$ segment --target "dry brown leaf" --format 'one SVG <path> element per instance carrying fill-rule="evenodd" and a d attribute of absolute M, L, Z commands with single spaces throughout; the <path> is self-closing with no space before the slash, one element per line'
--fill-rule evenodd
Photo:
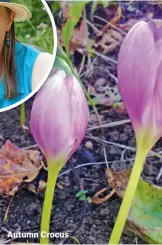
<path fill-rule="evenodd" d="M 121 199 L 124 195 L 124 193 L 126 189 L 130 175 L 131 171 L 131 169 L 128 169 L 123 171 L 117 172 L 113 172 L 109 169 L 106 169 L 105 171 L 109 186 L 112 188 L 112 191 L 107 195 L 103 198 L 98 197 L 105 192 L 109 188 L 104 188 L 96 193 L 95 194 L 92 198 L 92 202 L 96 204 L 101 204 L 107 200 L 108 200 L 116 193 Z"/>
<path fill-rule="evenodd" d="M 36 194 L 37 194 L 36 187 L 34 184 L 30 183 L 25 187 L 28 189 L 28 190 Z"/>
<path fill-rule="evenodd" d="M 43 192 L 45 190 L 46 186 L 47 183 L 43 180 L 40 180 L 39 183 L 37 190 L 37 192 Z"/>
<path fill-rule="evenodd" d="M 120 20 L 122 16 L 122 10 L 121 6 L 118 6 L 114 17 L 108 22 L 110 23 L 108 23 L 103 27 L 102 32 L 108 31 L 106 30 L 109 29 L 110 26 L 111 28 L 110 24 L 116 25 Z"/>
<path fill-rule="evenodd" d="M 104 78 L 100 78 L 96 80 L 94 84 L 95 89 L 99 88 L 105 85 L 106 81 L 106 79 Z"/>
<path fill-rule="evenodd" d="M 100 50 L 101 48 L 103 54 L 106 54 L 115 50 L 117 46 L 119 46 L 123 39 L 123 35 L 119 32 L 117 30 L 109 29 L 111 30 L 106 30 L 108 31 L 104 33 L 100 41 L 95 44 L 94 46 L 96 47 L 100 47 Z"/>
<path fill-rule="evenodd" d="M 63 22 L 67 21 L 66 20 L 71 18 L 71 16 L 69 14 L 70 9 L 70 5 L 66 2 L 62 2 L 61 0 L 61 4 L 62 12 Z"/>
<path fill-rule="evenodd" d="M 162 244 L 162 225 L 160 215 L 161 217 L 161 212 L 162 208 L 161 204 L 162 194 L 162 188 L 158 186 L 153 185 L 146 182 L 140 178 L 138 184 L 131 206 L 127 219 L 126 224 L 126 228 L 137 235 L 141 238 L 148 243 L 155 244 Z M 116 193 L 120 198 L 123 198 L 129 179 L 132 169 L 127 169 L 123 171 L 118 172 L 114 172 L 109 169 L 106 169 L 106 174 L 108 182 L 112 189 L 112 194 Z M 111 197 L 107 195 L 107 198 L 102 198 L 98 199 L 95 203 L 100 204 Z M 101 194 L 102 190 L 98 193 Z"/>
<path fill-rule="evenodd" d="M 118 172 L 114 172 L 109 169 L 107 169 L 105 170 L 106 176 L 108 180 L 108 183 L 113 190 L 115 190 L 116 194 L 120 197 L 122 198 L 124 195 L 124 193 L 126 189 L 131 172 L 132 169 L 130 168 L 128 169 L 127 169 L 123 171 Z"/>
<path fill-rule="evenodd" d="M 87 39 L 88 41 L 87 32 L 86 20 L 84 17 L 81 22 L 79 27 L 78 28 L 74 28 L 74 29 L 71 39 L 70 38 L 69 49 L 71 54 L 75 54 L 74 53 L 76 50 L 85 49 L 87 45 Z"/>
<path fill-rule="evenodd" d="M 121 114 L 127 114 L 127 112 L 123 102 L 116 102 L 118 103 L 114 103 L 112 106 L 114 110 L 115 108 L 115 111 Z"/>
<path fill-rule="evenodd" d="M 148 13 L 145 17 L 138 19 L 129 19 L 126 23 L 122 24 L 118 24 L 117 27 L 126 32 L 128 32 L 136 23 L 140 21 L 144 21 L 148 22 L 148 21 L 152 20 L 153 16 L 153 13 Z M 157 22 L 157 20 L 154 21 Z"/>
<path fill-rule="evenodd" d="M 0 195 L 12 195 L 18 190 L 18 186 L 23 182 L 31 182 L 38 174 L 41 168 L 43 163 L 40 156 L 40 152 L 33 150 L 23 150 L 19 148 L 8 140 L 7 140 L 0 150 Z"/>
<path fill-rule="evenodd" d="M 107 188 L 103 188 L 103 189 L 99 191 L 96 193 L 95 194 L 92 198 L 92 202 L 96 204 L 101 204 L 107 200 L 109 200 L 111 196 L 113 196 L 115 194 L 115 190 L 113 190 L 110 192 L 111 193 L 102 198 L 98 197 L 102 194 L 105 194 L 103 193 L 109 189 Z"/>

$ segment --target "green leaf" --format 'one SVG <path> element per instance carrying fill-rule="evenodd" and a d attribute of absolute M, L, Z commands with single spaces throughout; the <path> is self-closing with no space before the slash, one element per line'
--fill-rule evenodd
<path fill-rule="evenodd" d="M 149 243 L 160 244 L 162 244 L 162 188 L 152 185 L 140 179 L 138 185 L 132 204 L 127 221 L 128 228 L 132 231 L 136 233 L 144 240 Z"/>
<path fill-rule="evenodd" d="M 58 56 L 56 56 L 55 63 L 54 62 L 54 67 L 60 69 L 58 70 L 63 70 L 66 74 L 67 75 L 72 75 L 73 74 L 71 69 L 69 65 L 67 64 L 66 60 Z"/>
<path fill-rule="evenodd" d="M 87 194 L 89 192 L 86 190 L 82 190 L 78 192 L 75 197 L 77 197 L 77 198 Z"/>
<path fill-rule="evenodd" d="M 55 12 L 56 10 L 61 9 L 61 5 L 60 1 L 56 1 L 52 3 L 52 12 Z"/>
<path fill-rule="evenodd" d="M 92 203 L 92 199 L 89 197 L 88 196 L 87 200 L 89 204 Z"/>
<path fill-rule="evenodd" d="M 65 48 L 67 54 L 69 57 L 69 44 L 71 36 L 72 36 L 73 30 L 75 26 L 78 22 L 82 14 L 82 11 L 86 3 L 90 1 L 84 1 L 82 2 L 75 2 L 70 4 L 70 8 L 69 13 L 70 18 L 67 21 L 62 30 L 62 32 Z"/>
<path fill-rule="evenodd" d="M 86 195 L 83 195 L 79 197 L 79 200 L 84 201 L 86 200 Z"/>

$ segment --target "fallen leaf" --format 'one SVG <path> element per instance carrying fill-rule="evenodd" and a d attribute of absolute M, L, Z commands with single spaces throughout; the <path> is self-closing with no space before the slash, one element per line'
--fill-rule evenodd
<path fill-rule="evenodd" d="M 74 53 L 76 50 L 85 49 L 87 45 L 87 39 L 88 41 L 87 32 L 87 27 L 86 20 L 84 17 L 81 22 L 79 27 L 78 28 L 74 28 L 70 41 L 69 45 L 69 49 L 71 54 L 75 54 Z"/>
<path fill-rule="evenodd" d="M 69 3 L 66 2 L 62 2 L 61 0 L 61 4 L 62 12 L 63 22 L 67 21 L 67 19 L 71 19 L 70 12 L 70 7 Z"/>
<path fill-rule="evenodd" d="M 28 189 L 28 190 L 36 194 L 37 194 L 36 187 L 34 184 L 30 183 L 25 187 Z"/>
<path fill-rule="evenodd" d="M 162 244 L 162 204 L 161 206 L 162 200 L 162 188 L 148 183 L 140 179 L 135 194 L 127 220 L 127 228 L 138 235 L 140 237 L 148 243 L 155 244 Z"/>
<path fill-rule="evenodd" d="M 100 78 L 96 80 L 94 84 L 95 89 L 96 89 L 103 86 L 104 84 L 105 86 L 106 80 L 107 79 L 101 78 Z"/>
<path fill-rule="evenodd" d="M 107 200 L 109 200 L 111 196 L 112 196 L 116 193 L 119 197 L 123 197 L 126 187 L 128 183 L 128 181 L 131 171 L 131 169 L 126 170 L 121 172 L 113 172 L 109 169 L 106 169 L 105 172 L 108 182 L 109 185 L 112 189 L 112 191 L 107 195 L 103 198 L 98 197 L 105 192 L 109 188 L 104 188 L 96 193 L 95 194 L 92 198 L 93 203 L 98 204 L 100 204 L 106 201 Z"/>
<path fill-rule="evenodd" d="M 136 234 L 148 243 L 155 244 L 162 244 L 162 207 L 161 203 L 162 199 L 162 187 L 157 186 L 150 184 L 146 182 L 140 177 L 138 184 L 131 206 L 129 214 L 127 218 L 126 226 L 128 229 Z M 120 172 L 112 172 L 110 169 L 106 169 L 106 175 L 108 179 L 108 183 L 117 195 L 122 198 L 124 195 L 128 182 L 131 172 L 131 168 Z"/>
<path fill-rule="evenodd" d="M 108 53 L 113 51 L 117 48 L 116 47 L 120 45 L 123 39 L 123 35 L 118 31 L 113 29 L 109 29 L 111 30 L 107 30 L 103 35 L 101 39 L 102 40 L 100 40 L 94 45 L 96 48 L 100 48 L 101 49 L 103 54 L 108 54 Z"/>
<path fill-rule="evenodd" d="M 136 23 L 140 21 L 144 21 L 148 22 L 148 21 L 152 20 L 153 17 L 153 13 L 148 13 L 147 15 L 139 19 L 130 19 L 123 24 L 117 24 L 117 27 L 121 29 L 123 31 L 128 32 Z M 156 21 L 157 23 L 157 20 Z"/>
<path fill-rule="evenodd" d="M 7 140 L 0 150 L 0 195 L 13 195 L 18 189 L 18 187 L 21 183 L 26 182 L 31 182 L 37 176 L 39 172 L 42 167 L 43 163 L 40 156 L 40 152 L 33 150 L 24 150 L 19 148 L 8 140 Z"/>
<path fill-rule="evenodd" d="M 80 21 L 84 7 L 85 7 L 85 5 L 88 1 L 84 2 L 80 2 L 70 3 L 66 4 L 63 10 L 63 14 L 66 19 L 67 16 L 67 19 L 62 28 L 61 35 L 62 33 L 61 37 L 62 41 L 61 42 L 63 46 L 64 46 L 67 53 L 71 53 L 72 54 L 77 50 L 82 51 L 86 47 L 88 38 L 87 37 L 87 30 L 86 19 L 83 12 L 83 17 L 81 21 Z M 77 24 L 80 23 L 79 27 L 76 27 Z"/>
<path fill-rule="evenodd" d="M 126 109 L 123 102 L 116 102 L 118 103 L 114 103 L 112 106 L 113 109 L 115 109 L 115 111 L 121 114 L 122 114 L 126 115 L 127 113 Z"/>
<path fill-rule="evenodd" d="M 118 5 L 117 8 L 115 15 L 103 28 L 102 30 L 103 32 L 107 31 L 107 29 L 111 27 L 110 24 L 116 25 L 120 20 L 122 16 L 122 10 L 121 6 Z"/>
<path fill-rule="evenodd" d="M 108 180 L 108 182 L 111 188 L 115 190 L 116 194 L 120 197 L 123 197 L 125 191 L 127 186 L 131 171 L 131 169 L 128 169 L 123 171 L 117 172 L 113 172 L 109 169 L 106 169 L 105 172 L 106 176 Z"/>
<path fill-rule="evenodd" d="M 39 183 L 37 190 L 38 194 L 39 192 L 43 192 L 45 190 L 46 186 L 47 183 L 43 180 L 40 180 Z"/>
<path fill-rule="evenodd" d="M 111 193 L 102 198 L 98 197 L 102 194 L 105 194 L 103 193 L 109 189 L 107 188 L 103 188 L 103 189 L 95 193 L 95 194 L 92 198 L 92 202 L 96 204 L 101 204 L 107 200 L 111 199 L 109 198 L 111 197 L 115 194 L 115 190 L 113 190 L 110 192 Z"/>
<path fill-rule="evenodd" d="M 114 103 L 113 102 L 112 98 L 110 98 L 103 94 L 99 94 L 97 95 L 93 98 L 90 100 L 92 100 L 94 105 L 101 105 L 110 106 Z"/>

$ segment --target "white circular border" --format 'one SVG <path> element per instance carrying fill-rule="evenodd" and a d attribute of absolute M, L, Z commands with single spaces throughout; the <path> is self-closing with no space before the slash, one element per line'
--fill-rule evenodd
<path fill-rule="evenodd" d="M 10 106 L 8 106 L 4 108 L 0 109 L 0 112 L 3 112 L 14 108 L 18 106 L 26 101 L 34 95 L 41 87 L 45 82 L 47 79 L 53 67 L 56 55 L 57 47 L 57 36 L 56 27 L 55 23 L 54 18 L 50 9 L 48 5 L 45 0 L 41 0 L 47 11 L 51 21 L 52 25 L 53 33 L 54 43 L 53 52 L 52 56 L 53 56 L 52 64 L 49 64 L 49 68 L 47 72 L 44 76 L 42 80 L 38 86 L 27 96 L 23 99 L 18 102 L 17 102 Z"/>

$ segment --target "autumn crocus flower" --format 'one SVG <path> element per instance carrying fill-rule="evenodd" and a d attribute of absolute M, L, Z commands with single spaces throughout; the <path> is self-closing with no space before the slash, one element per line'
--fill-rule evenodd
<path fill-rule="evenodd" d="M 145 139 L 150 141 L 149 147 L 152 147 L 157 140 L 162 136 L 162 27 L 158 29 L 153 21 L 148 23 L 141 21 L 134 26 L 129 32 L 123 42 L 120 51 L 118 59 L 118 79 L 120 90 L 121 95 L 128 113 L 133 125 L 137 138 L 139 137 L 139 133 L 145 134 Z"/>
<path fill-rule="evenodd" d="M 56 71 L 56 73 L 51 77 L 47 81 L 39 92 L 34 101 L 31 113 L 31 124 L 30 124 L 32 133 L 37 143 L 42 150 L 44 154 L 47 159 L 53 158 L 57 158 L 61 156 L 67 161 L 70 157 L 78 148 L 84 136 L 87 127 L 88 117 L 88 109 L 86 100 L 84 94 L 78 81 L 74 76 L 66 76 L 65 71 Z"/>
<path fill-rule="evenodd" d="M 148 23 L 141 21 L 136 24 L 127 34 L 121 46 L 118 58 L 118 65 L 117 69 L 119 86 L 121 95 L 134 129 L 136 137 L 136 141 L 137 147 L 136 156 L 133 168 L 126 192 L 109 242 L 111 244 L 118 244 L 131 204 L 138 182 L 146 157 L 148 152 L 162 135 L 162 28 L 157 28 L 156 24 L 152 21 Z"/>
<path fill-rule="evenodd" d="M 50 212 L 52 203 L 54 189 L 57 177 L 60 170 L 72 155 L 78 148 L 84 137 L 88 121 L 88 108 L 86 100 L 80 84 L 74 76 L 66 76 L 64 71 L 55 70 L 52 71 L 50 76 L 38 93 L 34 101 L 31 113 L 30 127 L 33 135 L 37 143 L 41 149 L 47 160 L 48 170 L 48 178 L 45 198 L 42 216 L 41 229 L 42 232 L 48 233 L 49 231 Z M 41 243 L 48 243 L 48 237 L 41 237 Z"/>

